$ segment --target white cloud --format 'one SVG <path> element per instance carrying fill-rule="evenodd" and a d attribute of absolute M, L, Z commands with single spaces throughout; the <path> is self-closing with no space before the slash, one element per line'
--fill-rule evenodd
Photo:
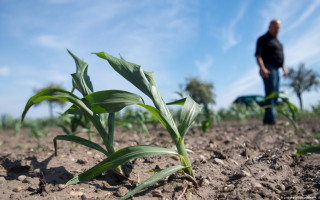
<path fill-rule="evenodd" d="M 197 60 L 196 59 L 195 64 L 198 70 L 198 73 L 202 79 L 206 79 L 209 73 L 209 69 L 211 68 L 213 64 L 213 60 L 212 56 L 206 55 L 205 54 L 205 59 L 202 61 Z"/>
<path fill-rule="evenodd" d="M 320 28 L 318 25 L 320 22 L 320 15 L 318 15 L 311 21 L 309 26 L 303 30 L 300 31 L 299 34 L 295 35 L 295 37 L 291 37 L 288 41 L 285 50 L 286 48 L 286 60 L 288 65 L 296 65 L 303 62 L 304 63 L 313 64 L 318 63 L 319 65 L 320 61 L 319 55 L 320 53 L 320 48 L 318 44 L 320 44 Z"/>
<path fill-rule="evenodd" d="M 222 49 L 224 50 L 222 51 L 226 51 L 230 48 L 234 46 L 238 43 L 239 38 L 236 38 L 235 33 L 236 26 L 242 18 L 247 8 L 247 3 L 243 3 L 239 9 L 239 10 L 237 14 L 230 23 L 229 25 L 222 30 L 223 44 L 224 42 Z"/>
<path fill-rule="evenodd" d="M 17 83 L 18 85 L 30 88 L 34 88 L 38 86 L 39 85 L 41 85 L 41 83 L 35 80 L 31 79 L 23 79 L 25 80 L 21 80 L 17 81 Z"/>
<path fill-rule="evenodd" d="M 58 83 L 58 84 L 67 82 L 69 79 L 71 82 L 71 76 L 67 74 L 63 74 L 55 71 L 52 71 L 47 74 L 50 74 L 50 81 L 54 83 Z"/>
<path fill-rule="evenodd" d="M 319 54 L 320 56 L 320 49 L 318 44 L 320 44 L 320 34 L 319 36 L 320 28 L 315 26 L 314 30 L 313 30 L 306 32 L 299 37 L 293 39 L 289 41 L 286 49 L 287 59 L 287 64 L 290 65 L 296 65 L 302 62 L 308 62 L 312 61 L 316 63 L 320 61 Z"/>
<path fill-rule="evenodd" d="M 316 9 L 317 8 L 319 7 L 320 3 L 320 1 L 315 1 L 309 5 L 308 9 L 305 10 L 300 16 L 298 20 L 297 20 L 286 29 L 289 30 L 290 30 L 297 27 L 303 23 Z"/>
<path fill-rule="evenodd" d="M 0 68 L 0 76 L 6 77 L 4 76 L 9 76 L 10 74 L 11 73 L 9 68 L 5 66 L 1 67 Z"/>
<path fill-rule="evenodd" d="M 261 78 L 258 72 L 258 67 L 252 67 L 252 69 L 243 75 L 242 76 L 241 78 L 232 83 L 231 88 L 229 89 L 231 89 L 230 93 L 233 94 L 238 95 L 243 93 L 249 89 L 250 88 L 254 86 L 260 81 L 261 81 Z"/>
<path fill-rule="evenodd" d="M 301 7 L 301 5 L 302 1 L 295 1 L 295 3 L 293 3 L 287 0 L 282 0 L 284 1 L 268 1 L 267 5 L 263 7 L 265 8 L 264 9 L 260 11 L 260 13 L 264 21 L 263 26 L 262 25 L 263 32 L 268 28 L 269 24 L 272 19 L 279 19 L 282 23 L 283 24 L 288 24 L 288 22 L 290 22 L 292 17 L 294 17 L 294 15 Z"/>
<path fill-rule="evenodd" d="M 67 42 L 57 38 L 56 36 L 50 35 L 39 35 L 41 36 L 37 36 L 34 40 L 36 43 L 42 46 L 53 48 L 60 49 L 65 49 L 67 47 L 71 48 L 71 45 Z"/>
<path fill-rule="evenodd" d="M 308 5 L 303 1 L 296 1 L 293 4 L 292 1 L 285 0 L 283 1 L 269 1 L 263 10 L 260 11 L 265 23 L 263 28 L 265 31 L 270 21 L 270 20 L 276 18 L 282 21 L 283 26 L 279 37 L 283 38 L 284 45 L 285 51 L 285 64 L 290 66 L 295 66 L 302 62 L 310 64 L 320 63 L 320 59 L 318 55 L 320 54 L 320 48 L 318 44 L 320 44 L 320 34 L 319 36 L 320 28 L 318 25 L 320 22 L 320 17 L 319 12 L 320 1 L 307 1 Z M 291 30 L 295 28 L 295 31 Z"/>

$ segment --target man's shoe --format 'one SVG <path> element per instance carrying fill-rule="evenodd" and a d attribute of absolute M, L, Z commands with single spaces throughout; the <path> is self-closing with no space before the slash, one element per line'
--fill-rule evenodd
<path fill-rule="evenodd" d="M 275 125 L 276 125 L 276 122 L 274 121 L 270 121 L 272 122 L 263 122 L 263 125 L 272 125 L 270 126 Z"/>

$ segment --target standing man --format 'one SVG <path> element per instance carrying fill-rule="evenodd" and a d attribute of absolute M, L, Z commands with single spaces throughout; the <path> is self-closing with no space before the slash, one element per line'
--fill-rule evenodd
<path fill-rule="evenodd" d="M 279 68 L 282 68 L 285 77 L 287 74 L 287 70 L 284 64 L 284 59 L 283 46 L 277 38 L 277 36 L 280 30 L 281 24 L 279 20 L 272 20 L 270 23 L 268 32 L 258 38 L 255 56 L 260 69 L 260 75 L 263 79 L 265 90 L 265 96 L 267 96 L 274 92 L 279 92 L 279 83 L 280 79 L 279 74 Z M 263 121 L 263 124 L 270 125 L 275 125 L 276 121 L 275 111 L 273 107 L 265 109 L 265 113 Z M 265 101 L 265 105 L 275 106 L 277 102 L 277 98 L 273 98 Z"/>

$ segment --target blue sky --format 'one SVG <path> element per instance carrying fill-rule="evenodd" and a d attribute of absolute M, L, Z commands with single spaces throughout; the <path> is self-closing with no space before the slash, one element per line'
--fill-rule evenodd
<path fill-rule="evenodd" d="M 89 73 L 95 90 L 120 89 L 142 94 L 111 69 L 106 61 L 90 53 L 104 51 L 115 56 L 121 55 L 128 61 L 140 64 L 145 71 L 153 71 L 164 99 L 168 101 L 178 98 L 174 93 L 187 77 L 199 77 L 214 84 L 217 104 L 211 108 L 217 109 L 224 107 L 228 107 L 237 96 L 248 94 L 263 94 L 263 85 L 254 56 L 256 39 L 267 31 L 269 20 L 276 18 L 281 20 L 282 28 L 278 38 L 284 45 L 286 66 L 295 68 L 301 63 L 305 63 L 306 67 L 320 72 L 320 1 L 314 0 L 305 1 L 295 0 L 263 0 L 259 1 L 247 0 L 240 1 L 200 0 L 141 0 L 137 1 L 127 0 L 86 1 L 82 0 L 36 0 L 32 1 L 0 0 L 0 114 L 9 114 L 14 117 L 19 117 L 28 99 L 33 93 L 33 88 L 43 87 L 52 82 L 59 83 L 68 90 L 72 88 L 70 74 L 75 72 L 75 65 L 66 47 L 89 64 Z M 315 91 L 303 95 L 305 106 L 316 105 L 320 100 L 320 96 Z M 40 117 L 49 115 L 46 104 L 30 110 L 28 117 Z M 287 89 L 294 103 L 298 102 L 289 88 L 282 87 L 283 91 Z"/>

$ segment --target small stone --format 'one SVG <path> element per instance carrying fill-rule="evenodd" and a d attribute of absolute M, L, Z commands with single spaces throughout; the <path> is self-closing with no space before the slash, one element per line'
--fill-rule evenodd
<path fill-rule="evenodd" d="M 200 161 L 203 161 L 201 162 L 205 161 L 206 161 L 206 160 L 205 156 L 201 155 L 198 157 L 200 157 Z"/>
<path fill-rule="evenodd" d="M 236 171 L 235 173 L 234 171 L 234 175 L 233 173 L 229 178 L 230 181 L 237 180 L 242 178 L 246 176 L 242 171 Z"/>
<path fill-rule="evenodd" d="M 252 186 L 254 189 L 258 189 L 258 190 L 262 188 L 263 187 L 260 183 L 256 182 L 254 182 L 253 181 Z"/>
<path fill-rule="evenodd" d="M 93 153 L 91 151 L 87 151 L 87 154 L 90 155 Z"/>
<path fill-rule="evenodd" d="M 128 191 L 128 189 L 124 187 L 121 187 L 113 194 L 118 197 L 123 197 Z"/>
<path fill-rule="evenodd" d="M 213 163 L 218 164 L 224 165 L 224 161 L 218 158 L 214 158 Z"/>
<path fill-rule="evenodd" d="M 79 159 L 78 158 L 77 163 L 83 165 L 89 162 L 85 159 Z"/>
<path fill-rule="evenodd" d="M 81 196 L 81 200 L 87 200 L 88 199 L 86 195 L 84 194 L 82 195 Z"/>
<path fill-rule="evenodd" d="M 21 182 L 26 183 L 31 183 L 32 178 L 28 177 L 27 177 Z"/>
<path fill-rule="evenodd" d="M 38 168 L 34 170 L 34 173 L 40 173 L 40 168 Z"/>
<path fill-rule="evenodd" d="M 58 187 L 60 190 L 64 189 L 65 187 L 65 185 L 63 184 L 59 184 Z"/>
<path fill-rule="evenodd" d="M 216 147 L 216 145 L 214 143 L 210 143 L 209 146 L 210 149 L 215 149 Z"/>
<path fill-rule="evenodd" d="M 31 164 L 31 160 L 27 160 L 26 163 L 27 166 L 30 166 Z"/>
<path fill-rule="evenodd" d="M 7 182 L 5 181 L 7 180 L 3 177 L 0 177 L 0 184 L 3 183 Z"/>
<path fill-rule="evenodd" d="M 155 197 L 163 197 L 162 192 L 159 190 L 155 190 L 152 192 L 152 196 Z"/>
<path fill-rule="evenodd" d="M 101 159 L 101 156 L 99 154 L 95 154 L 94 157 L 94 159 L 98 159 L 97 160 Z"/>
<path fill-rule="evenodd" d="M 22 191 L 22 187 L 17 187 L 13 189 L 13 192 L 21 192 Z"/>
<path fill-rule="evenodd" d="M 204 179 L 202 185 L 205 186 L 209 186 L 210 182 L 208 179 Z"/>
<path fill-rule="evenodd" d="M 107 196 L 111 196 L 113 194 L 111 192 L 107 191 L 103 193 L 105 194 L 103 195 Z"/>
<path fill-rule="evenodd" d="M 279 188 L 281 191 L 285 191 L 286 187 L 282 184 L 279 184 Z"/>
<path fill-rule="evenodd" d="M 223 191 L 222 189 L 223 192 L 228 192 L 229 190 L 228 186 L 223 187 Z"/>
<path fill-rule="evenodd" d="M 81 191 L 70 191 L 70 193 L 69 194 L 73 196 L 82 196 L 84 193 Z"/>
<path fill-rule="evenodd" d="M 29 186 L 27 189 L 29 192 L 36 192 L 37 189 Z"/>
<path fill-rule="evenodd" d="M 26 176 L 24 175 L 20 175 L 18 178 L 19 181 L 24 181 L 26 178 Z"/>
<path fill-rule="evenodd" d="M 164 170 L 166 168 L 160 165 L 156 165 L 155 168 L 157 170 Z"/>
<path fill-rule="evenodd" d="M 250 177 L 252 176 L 251 173 L 248 172 L 244 170 L 242 170 L 242 172 L 245 176 Z"/>

